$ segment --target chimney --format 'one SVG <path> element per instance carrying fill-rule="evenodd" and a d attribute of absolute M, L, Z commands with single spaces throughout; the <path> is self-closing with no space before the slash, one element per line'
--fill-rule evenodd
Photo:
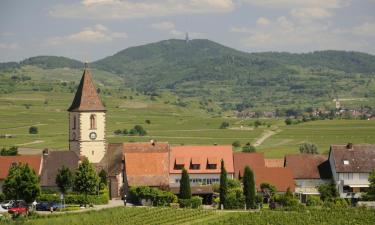
<path fill-rule="evenodd" d="M 48 156 L 49 154 L 49 150 L 50 149 L 46 148 L 45 149 L 44 148 L 42 152 L 44 156 Z"/>
<path fill-rule="evenodd" d="M 353 143 L 348 143 L 346 146 L 347 149 L 350 150 L 353 148 Z"/>

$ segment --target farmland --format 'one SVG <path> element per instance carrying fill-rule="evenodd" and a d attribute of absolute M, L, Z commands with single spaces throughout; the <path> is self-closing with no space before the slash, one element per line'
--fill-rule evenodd
<path fill-rule="evenodd" d="M 282 157 L 287 153 L 297 153 L 298 145 L 306 141 L 317 144 L 321 153 L 327 153 L 330 144 L 351 142 L 356 143 L 375 143 L 375 121 L 359 120 L 329 120 L 309 122 L 290 126 L 285 125 L 283 119 L 261 119 L 266 125 L 255 128 L 253 124 L 255 119 L 239 119 L 234 117 L 207 112 L 198 107 L 197 103 L 192 100 L 187 107 L 183 107 L 173 104 L 177 100 L 176 96 L 166 92 L 152 101 L 149 97 L 129 90 L 111 95 L 102 95 L 108 110 L 107 117 L 107 138 L 110 143 L 132 141 L 146 141 L 153 139 L 160 141 L 167 141 L 173 145 L 190 144 L 231 144 L 237 140 L 243 145 L 249 142 L 253 144 L 267 132 L 272 130 L 273 134 L 268 137 L 257 147 L 258 151 L 264 152 L 267 157 Z M 0 95 L 0 135 L 11 134 L 14 138 L 0 139 L 0 147 L 8 147 L 13 145 L 29 148 L 48 148 L 64 150 L 68 148 L 68 118 L 66 110 L 71 102 L 74 94 L 62 92 L 45 92 L 19 91 L 15 93 Z M 117 129 L 129 129 L 137 124 L 142 125 L 149 133 L 145 136 L 125 136 L 112 134 Z M 28 129 L 31 125 L 38 127 L 39 133 L 32 135 L 28 133 Z M 223 121 L 228 121 L 230 125 L 229 129 L 218 129 Z M 150 120 L 149 124 L 144 121 Z M 127 96 L 126 99 L 120 96 Z"/>
<path fill-rule="evenodd" d="M 118 208 L 108 209 L 77 214 L 76 213 L 61 215 L 37 216 L 25 221 L 24 224 L 33 225 L 52 224 L 59 225 L 68 224 L 73 225 L 100 224 L 104 225 L 109 224 L 115 225 L 122 224 L 195 224 L 252 224 L 260 225 L 265 224 L 282 224 L 287 225 L 292 224 L 307 225 L 322 224 L 359 224 L 363 225 L 372 224 L 375 219 L 375 214 L 373 210 L 357 209 L 332 209 L 328 210 L 318 209 L 311 209 L 304 211 L 275 211 L 263 210 L 259 212 L 233 211 L 200 210 L 198 209 L 181 209 L 145 207 L 134 207 L 126 208 L 120 207 Z"/>

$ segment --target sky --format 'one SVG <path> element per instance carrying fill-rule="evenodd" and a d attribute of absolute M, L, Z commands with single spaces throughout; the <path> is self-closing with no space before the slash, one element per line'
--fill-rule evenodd
<path fill-rule="evenodd" d="M 338 50 L 358 51 L 375 54 L 375 0 L 87 0 L 77 1 L 67 0 L 63 1 L 51 0 L 0 0 L 0 62 L 15 61 L 20 61 L 26 58 L 39 55 L 52 55 L 70 57 L 78 60 L 91 62 L 113 54 L 126 48 L 169 39 L 184 39 L 187 31 L 191 39 L 208 39 L 239 50 L 249 52 L 276 51 L 284 51 L 297 53 L 331 49 Z"/>

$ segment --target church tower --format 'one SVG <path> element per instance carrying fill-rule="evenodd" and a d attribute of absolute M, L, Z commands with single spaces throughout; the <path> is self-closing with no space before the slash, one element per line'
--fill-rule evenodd
<path fill-rule="evenodd" d="M 77 153 L 77 155 L 87 157 L 90 162 L 98 164 L 104 156 L 106 151 L 105 128 L 105 120 L 106 110 L 101 101 L 96 90 L 91 73 L 88 69 L 85 63 L 85 69 L 73 101 L 68 110 L 69 114 L 69 149 Z"/>

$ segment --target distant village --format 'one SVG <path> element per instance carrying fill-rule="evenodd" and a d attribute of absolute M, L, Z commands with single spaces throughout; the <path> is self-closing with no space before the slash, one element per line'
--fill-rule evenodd
<path fill-rule="evenodd" d="M 45 149 L 37 155 L 0 156 L 0 193 L 10 170 L 16 163 L 25 163 L 29 165 L 40 179 L 42 190 L 57 189 L 56 177 L 63 166 L 73 171 L 77 169 L 82 161 L 87 159 L 95 168 L 98 172 L 104 170 L 108 183 L 110 199 L 126 199 L 131 187 L 150 187 L 171 192 L 177 195 L 180 193 L 181 176 L 184 170 L 189 174 L 192 196 L 201 196 L 203 204 L 212 205 L 217 197 L 217 190 L 224 167 L 228 179 L 243 180 L 248 166 L 254 174 L 255 188 L 256 192 L 266 197 L 270 190 L 276 193 L 292 193 L 300 202 L 305 203 L 309 201 L 309 196 L 319 196 L 321 193 L 320 186 L 333 184 L 338 192 L 338 197 L 349 200 L 354 203 L 361 199 L 363 194 L 367 192 L 370 184 L 369 179 L 370 174 L 375 168 L 375 145 L 363 145 L 359 143 L 332 143 L 328 155 L 310 154 L 306 153 L 287 155 L 283 158 L 275 159 L 266 159 L 262 153 L 250 152 L 233 152 L 231 145 L 195 145 L 173 146 L 166 142 L 160 142 L 154 139 L 147 142 L 107 143 L 105 135 L 106 119 L 106 110 L 99 97 L 94 84 L 91 72 L 86 68 L 84 72 L 72 104 L 69 108 L 69 151 L 53 151 Z M 360 110 L 344 110 L 338 103 L 335 116 L 340 116 L 348 113 L 355 117 L 365 116 L 370 119 L 374 118 L 373 113 L 366 109 Z M 256 113 L 249 111 L 238 112 L 238 117 L 255 117 Z M 327 111 L 312 109 L 310 113 L 314 116 L 329 114 Z M 277 117 L 277 112 L 263 112 L 263 116 L 270 117 Z"/>

